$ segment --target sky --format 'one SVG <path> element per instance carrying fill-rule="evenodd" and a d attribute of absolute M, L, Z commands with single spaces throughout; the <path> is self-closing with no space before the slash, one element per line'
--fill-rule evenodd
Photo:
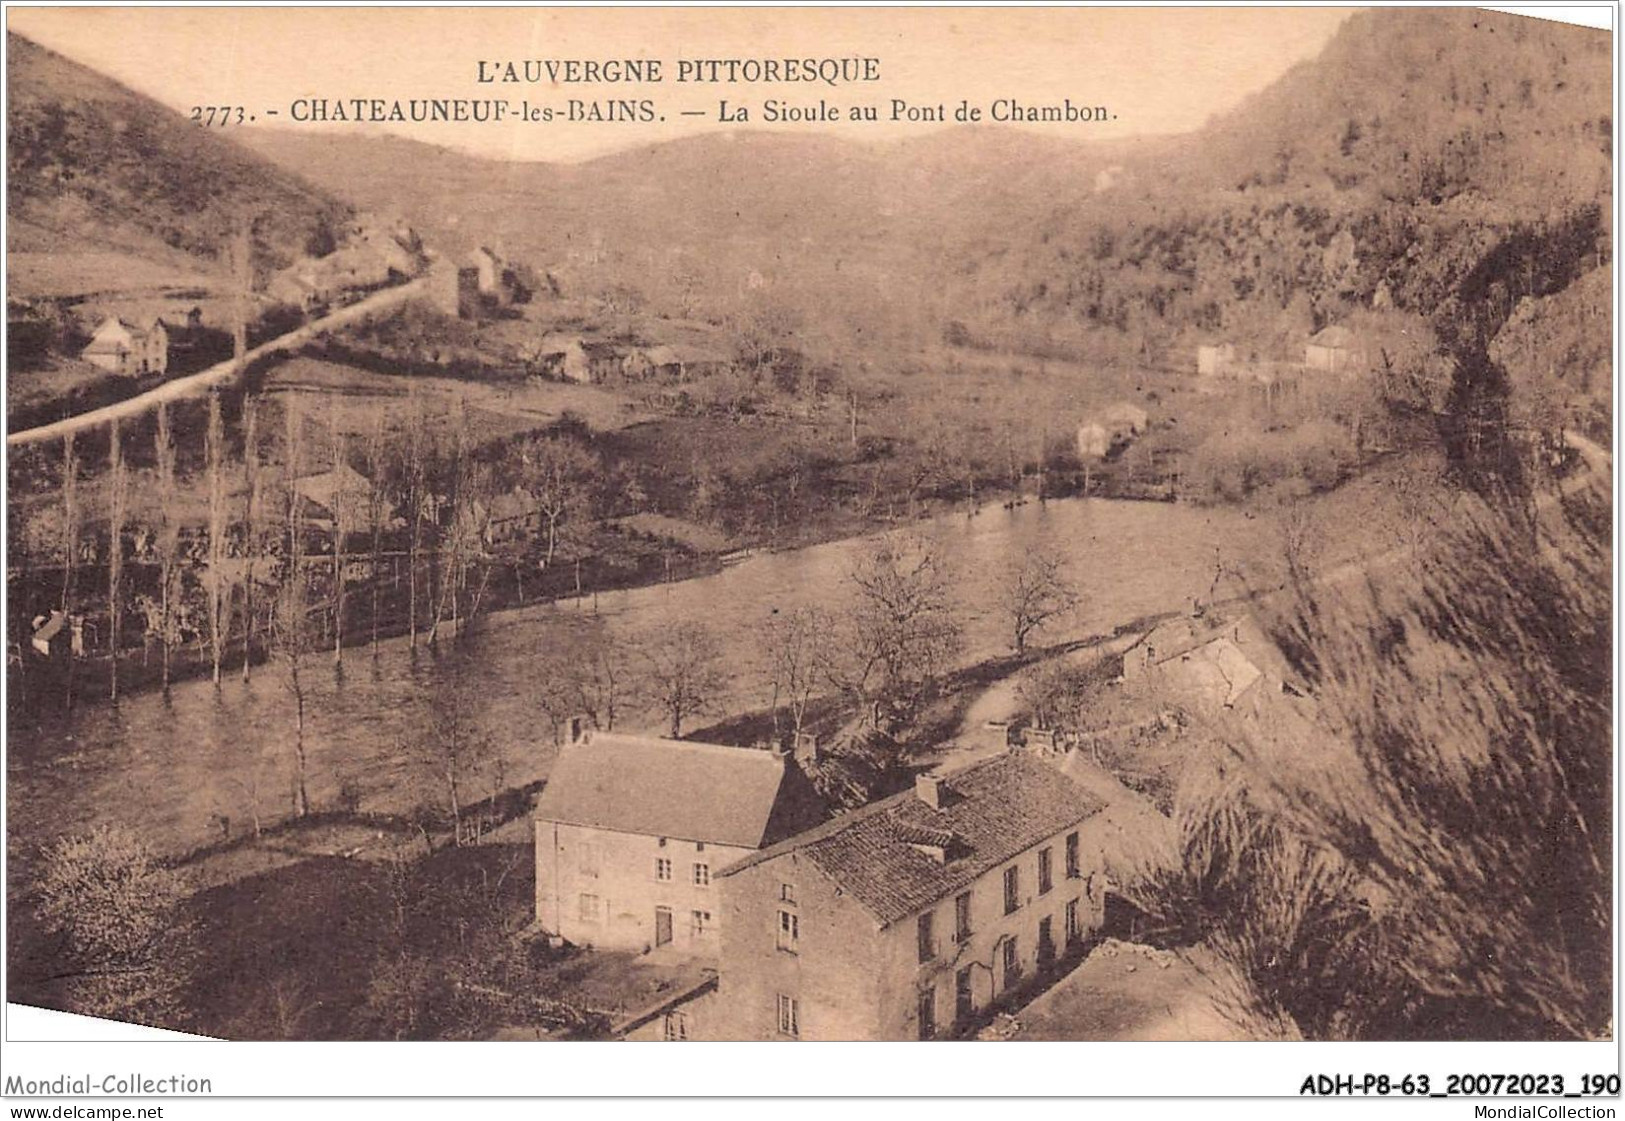
<path fill-rule="evenodd" d="M 1023 125 L 1053 135 L 1098 139 L 1191 131 L 1320 51 L 1352 8 L 1064 9 L 584 8 L 10 8 L 8 28 L 188 114 L 194 105 L 242 106 L 256 119 L 241 128 L 378 129 L 491 157 L 573 162 L 622 148 L 739 126 L 718 121 L 720 100 L 751 110 L 750 128 L 833 131 L 851 138 L 895 139 L 944 127 L 934 121 L 890 121 L 893 98 L 921 108 L 969 103 L 989 111 L 996 100 L 1107 107 L 1112 118 L 1103 122 Z M 296 98 L 493 98 L 565 110 L 567 99 L 651 98 L 660 120 L 638 123 L 504 121 L 500 124 L 294 125 L 287 117 Z M 880 81 L 832 88 L 819 84 L 694 85 L 672 81 L 681 58 L 878 58 Z M 661 84 L 519 85 L 479 83 L 478 64 L 543 59 L 661 59 L 667 75 Z M 760 105 L 771 98 L 802 108 L 828 102 L 844 115 L 855 104 L 873 104 L 882 118 L 876 123 L 765 123 Z"/>

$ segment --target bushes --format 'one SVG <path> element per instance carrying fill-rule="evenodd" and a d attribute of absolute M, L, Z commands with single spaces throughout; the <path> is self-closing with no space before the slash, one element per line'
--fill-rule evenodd
<path fill-rule="evenodd" d="M 1463 495 L 1451 524 L 1414 553 L 1336 585 L 1299 580 L 1269 630 L 1316 699 L 1315 720 L 1235 719 L 1220 729 L 1228 745 L 1220 787 L 1200 797 L 1185 789 L 1183 861 L 1173 875 L 1152 875 L 1142 897 L 1149 911 L 1210 945 L 1247 978 L 1259 1008 L 1294 1020 L 1310 1038 L 1594 1039 L 1607 1031 L 1610 1016 L 1612 821 L 1611 507 L 1602 486 L 1535 509 L 1498 511 Z"/>
<path fill-rule="evenodd" d="M 1239 502 L 1261 489 L 1294 480 L 1303 480 L 1311 489 L 1324 490 L 1339 484 L 1352 470 L 1358 461 L 1353 438 L 1345 428 L 1328 420 L 1308 420 L 1290 429 L 1240 432 L 1228 431 L 1212 434 L 1193 450 L 1187 470 L 1187 496 L 1206 502 Z"/>

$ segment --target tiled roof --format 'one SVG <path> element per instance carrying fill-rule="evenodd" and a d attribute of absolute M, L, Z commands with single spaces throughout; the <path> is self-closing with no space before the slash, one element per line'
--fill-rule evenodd
<path fill-rule="evenodd" d="M 1024 851 L 1099 812 L 1103 803 L 1057 770 L 1024 753 L 1010 752 L 946 776 L 942 809 L 933 809 L 911 791 L 890 797 L 783 842 L 725 868 L 717 875 L 725 876 L 793 851 L 810 862 L 884 924 L 900 921 L 945 898 Z M 946 863 L 915 848 L 921 836 L 952 836 Z"/>
<path fill-rule="evenodd" d="M 800 772 L 780 756 L 766 750 L 594 731 L 562 750 L 550 774 L 537 810 L 538 819 L 638 834 L 755 848 L 770 844 L 823 820 L 822 806 Z"/>

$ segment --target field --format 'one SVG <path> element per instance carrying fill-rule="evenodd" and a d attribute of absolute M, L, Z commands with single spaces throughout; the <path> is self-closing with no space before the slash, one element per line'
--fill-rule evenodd
<path fill-rule="evenodd" d="M 633 401 L 617 391 L 600 387 L 536 381 L 496 384 L 439 377 L 386 375 L 309 357 L 298 357 L 277 366 L 265 383 L 268 393 L 307 401 L 310 415 L 325 423 L 330 408 L 340 431 L 354 437 L 371 436 L 381 415 L 387 432 L 401 432 L 411 411 L 419 406 L 438 425 L 450 425 L 459 400 L 466 409 L 469 439 L 476 445 L 549 426 L 569 414 L 579 417 L 596 430 L 612 431 L 636 422 L 642 415 Z"/>

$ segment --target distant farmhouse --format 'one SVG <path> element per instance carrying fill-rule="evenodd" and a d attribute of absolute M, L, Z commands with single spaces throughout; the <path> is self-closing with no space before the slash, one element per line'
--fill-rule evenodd
<path fill-rule="evenodd" d="M 489 247 L 479 246 L 462 261 L 442 266 L 436 271 L 435 302 L 443 313 L 465 319 L 477 319 L 494 311 L 527 301 L 530 294 L 519 280 L 519 270 Z"/>
<path fill-rule="evenodd" d="M 88 344 L 80 354 L 83 359 L 111 373 L 133 376 L 166 373 L 169 361 L 169 332 L 161 318 L 154 318 L 146 328 L 139 327 L 125 319 L 109 316 L 97 327 Z"/>
<path fill-rule="evenodd" d="M 915 789 L 859 809 L 741 860 L 720 874 L 725 914 L 715 1004 L 700 1011 L 697 1027 L 708 1039 L 897 1040 L 928 1039 L 975 1019 L 1051 971 L 1070 951 L 1080 948 L 1101 922 L 1103 892 L 1095 875 L 1104 846 L 1093 825 L 1102 804 L 1056 769 L 1028 753 L 1010 752 L 949 775 L 921 775 Z"/>
<path fill-rule="evenodd" d="M 1357 373 L 1365 368 L 1366 356 L 1357 338 L 1350 329 L 1342 325 L 1333 325 L 1325 328 L 1310 338 L 1305 348 L 1304 364 L 1307 369 L 1345 375 Z"/>
<path fill-rule="evenodd" d="M 626 355 L 623 365 L 623 376 L 632 381 L 657 380 L 671 382 L 684 382 L 712 375 L 728 365 L 726 359 L 714 352 L 690 345 L 672 344 L 635 348 Z"/>
<path fill-rule="evenodd" d="M 541 373 L 553 378 L 587 384 L 593 380 L 592 362 L 585 345 L 579 336 L 567 335 L 546 335 L 537 343 L 536 360 Z"/>
<path fill-rule="evenodd" d="M 1151 682 L 1171 698 L 1211 713 L 1234 708 L 1257 697 L 1272 696 L 1306 697 L 1307 692 L 1275 645 L 1250 617 L 1223 622 L 1206 621 L 1186 616 L 1160 624 L 1124 656 L 1123 675 L 1125 682 Z"/>
<path fill-rule="evenodd" d="M 302 258 L 273 276 L 265 287 L 265 295 L 274 302 L 295 307 L 307 314 L 319 314 L 336 302 L 342 302 L 421 273 L 427 261 L 417 234 L 405 225 L 387 226 L 373 219 L 362 218 L 352 227 L 345 242 L 325 256 Z"/>
<path fill-rule="evenodd" d="M 371 529 L 373 494 L 372 482 L 345 463 L 341 462 L 329 470 L 302 476 L 294 481 L 294 489 L 302 503 L 301 517 L 305 525 L 328 532 L 334 531 L 341 520 L 352 533 Z M 381 510 L 382 518 L 387 525 L 394 517 L 392 507 Z"/>
<path fill-rule="evenodd" d="M 1077 451 L 1081 459 L 1103 459 L 1113 451 L 1146 431 L 1149 425 L 1149 416 L 1145 409 L 1127 402 L 1118 402 L 1101 411 L 1097 417 L 1086 421 L 1079 427 L 1077 435 Z"/>
<path fill-rule="evenodd" d="M 1232 342 L 1201 344 L 1196 349 L 1197 387 L 1200 392 L 1218 392 L 1228 386 L 1240 383 L 1273 385 L 1282 379 L 1284 364 L 1242 357 Z"/>
<path fill-rule="evenodd" d="M 542 930 L 574 944 L 640 952 L 673 945 L 678 952 L 715 957 L 725 917 L 713 877 L 723 867 L 820 822 L 824 815 L 821 801 L 789 757 L 779 752 L 588 730 L 563 748 L 553 767 L 535 815 L 537 921 Z"/>

